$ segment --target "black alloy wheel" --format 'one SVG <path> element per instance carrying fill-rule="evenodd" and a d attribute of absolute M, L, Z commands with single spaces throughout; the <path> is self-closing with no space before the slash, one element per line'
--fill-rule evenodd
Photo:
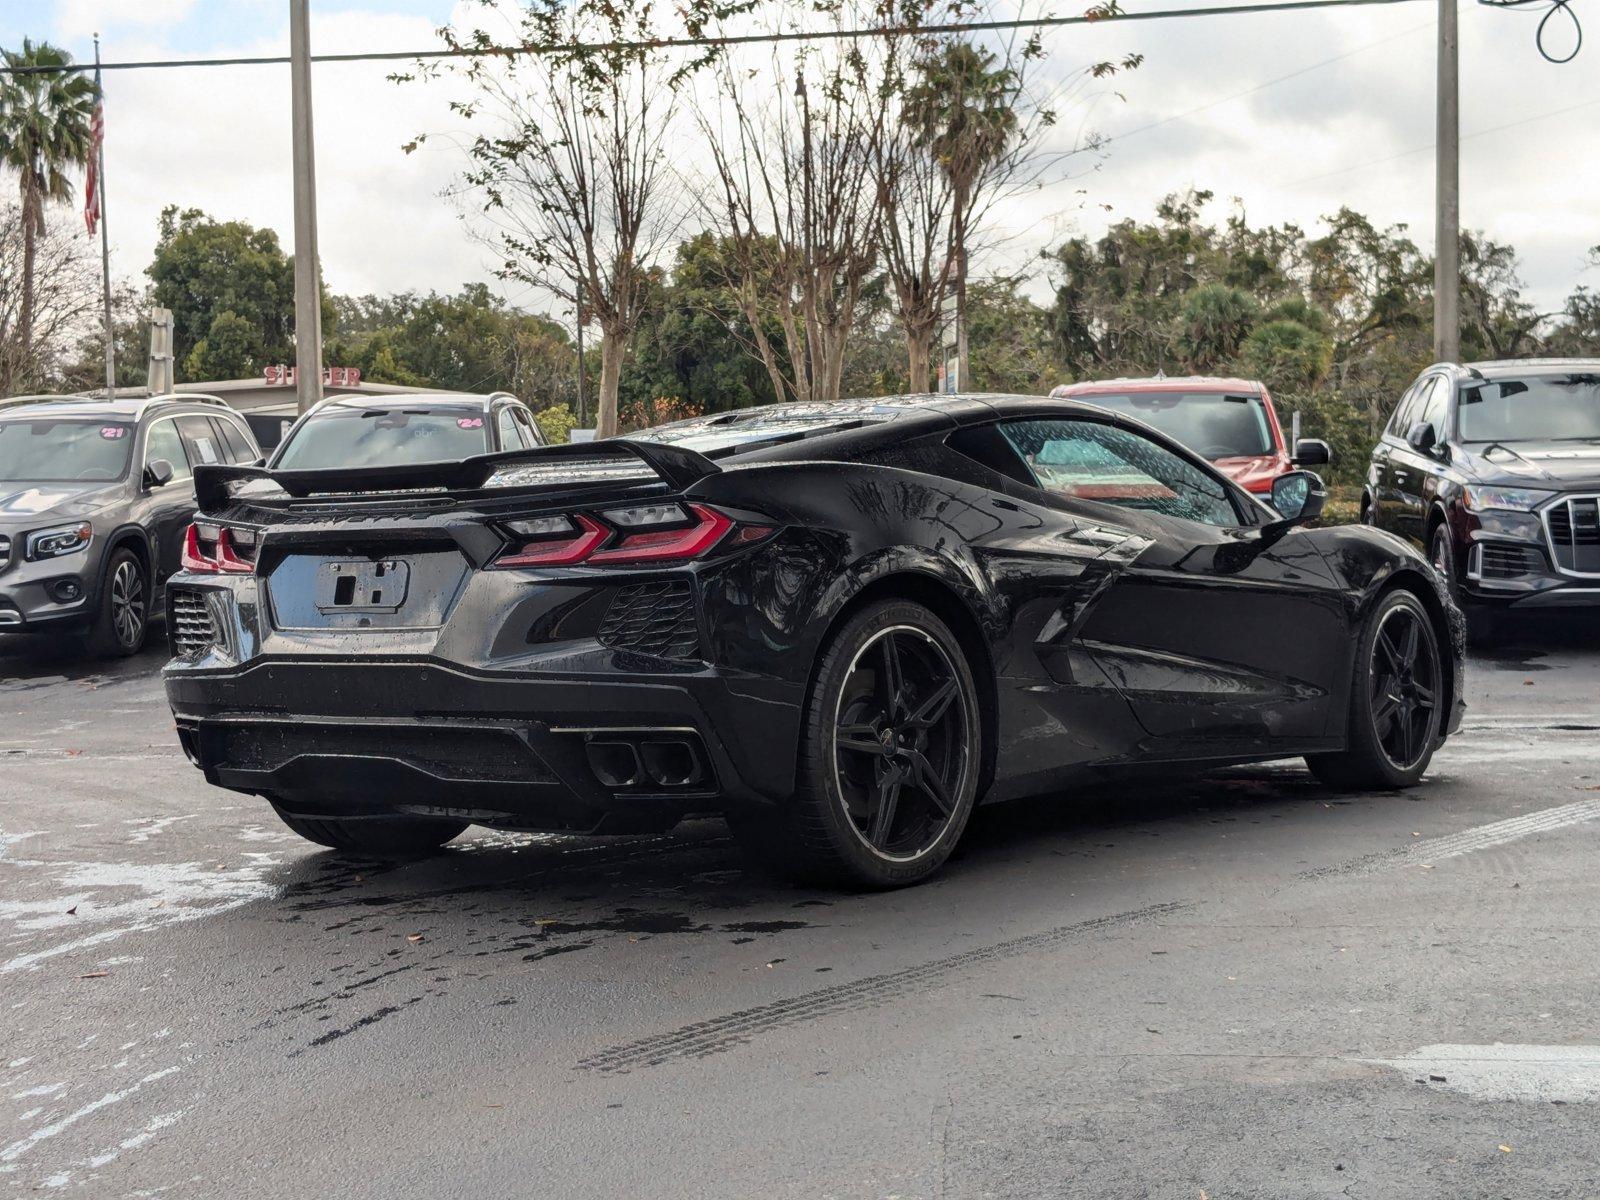
<path fill-rule="evenodd" d="M 795 795 L 772 809 L 730 811 L 729 822 L 742 844 L 764 865 L 782 875 L 804 882 L 851 888 L 889 888 L 919 882 L 941 867 L 959 841 L 976 801 L 982 747 L 976 688 L 966 654 L 947 626 L 932 611 L 908 601 L 888 600 L 868 605 L 845 621 L 820 652 L 804 717 Z"/>
<path fill-rule="evenodd" d="M 894 861 L 913 861 L 938 842 L 955 816 L 955 795 L 968 768 L 967 705 L 952 657 L 925 630 L 902 624 L 882 629 L 857 650 L 835 707 L 835 780 L 853 827 L 871 851 Z"/>
<path fill-rule="evenodd" d="M 1381 597 L 1368 617 L 1358 643 L 1348 719 L 1346 750 L 1307 757 L 1308 766 L 1325 783 L 1339 788 L 1387 790 L 1410 786 L 1418 781 L 1432 758 L 1444 717 L 1445 679 L 1438 639 L 1431 616 L 1413 591 L 1398 589 Z"/>
<path fill-rule="evenodd" d="M 149 612 L 149 591 L 143 566 L 129 550 L 121 549 L 114 552 L 108 565 L 98 614 L 89 636 L 91 650 L 98 655 L 108 657 L 133 655 L 143 647 L 147 631 Z"/>
<path fill-rule="evenodd" d="M 1428 616 L 1407 605 L 1391 607 L 1380 624 L 1372 652 L 1373 659 L 1369 672 L 1372 719 L 1376 736 L 1389 760 L 1398 770 L 1408 771 L 1427 753 L 1438 724 L 1439 664 Z"/>

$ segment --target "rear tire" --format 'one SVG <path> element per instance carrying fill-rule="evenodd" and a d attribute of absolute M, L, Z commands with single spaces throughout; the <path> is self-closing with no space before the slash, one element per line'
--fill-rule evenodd
<path fill-rule="evenodd" d="M 795 795 L 778 810 L 729 813 L 729 824 L 740 843 L 760 865 L 796 881 L 855 889 L 887 889 L 921 882 L 943 866 L 962 835 L 976 801 L 982 751 L 976 687 L 962 647 L 946 625 L 928 609 L 908 601 L 888 600 L 868 606 L 845 622 L 819 654 L 803 720 Z"/>
<path fill-rule="evenodd" d="M 353 820 L 325 818 L 307 818 L 291 815 L 274 803 L 274 811 L 289 829 L 306 840 L 338 851 L 375 858 L 411 858 L 433 853 L 466 829 L 469 823 L 451 820 L 402 816 Z"/>
<path fill-rule="evenodd" d="M 1432 620 L 1416 594 L 1401 587 L 1382 596 L 1368 616 L 1357 642 L 1347 721 L 1347 747 L 1344 751 L 1307 756 L 1307 766 L 1324 785 L 1345 790 L 1395 790 L 1417 784 L 1428 766 L 1439 735 L 1445 702 L 1443 665 Z"/>

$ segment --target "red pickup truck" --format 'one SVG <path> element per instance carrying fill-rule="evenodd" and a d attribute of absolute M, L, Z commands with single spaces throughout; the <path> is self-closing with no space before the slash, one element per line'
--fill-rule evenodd
<path fill-rule="evenodd" d="M 1269 494 L 1274 479 L 1292 469 L 1327 464 L 1332 457 L 1325 441 L 1301 438 L 1291 455 L 1269 391 L 1262 382 L 1232 378 L 1159 376 L 1151 378 L 1088 381 L 1058 386 L 1051 393 L 1051 397 L 1069 397 L 1135 417 L 1178 440 L 1206 458 L 1245 489 L 1255 494 Z"/>

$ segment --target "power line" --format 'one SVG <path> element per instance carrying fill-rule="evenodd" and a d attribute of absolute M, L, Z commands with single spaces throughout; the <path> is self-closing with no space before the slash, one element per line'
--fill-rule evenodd
<path fill-rule="evenodd" d="M 1222 105 L 1243 98 L 1397 40 L 1433 26 L 1432 21 L 1400 31 L 1391 36 L 1368 43 L 1336 56 L 1310 64 L 1290 73 L 1268 80 L 1244 90 L 1105 138 L 1103 144 L 1109 145 L 1164 126 Z"/>
<path fill-rule="evenodd" d="M 1481 137 L 1555 117 L 1600 104 L 1600 98 L 1596 98 L 1461 135 L 1463 140 Z M 1328 172 L 1295 180 L 1278 186 L 1292 187 L 1336 177 L 1369 167 L 1381 165 L 1434 149 L 1435 143 L 1430 143 L 1378 159 L 1367 161 Z"/>
<path fill-rule="evenodd" d="M 1170 19 L 1240 15 L 1313 9 L 1382 6 L 1421 2 L 1417 0 L 1275 0 L 1271 3 L 1218 5 L 1187 9 L 1166 9 L 1143 12 L 929 25 L 894 26 L 610 42 L 525 44 L 499 47 L 479 47 L 312 55 L 313 63 L 333 63 L 506 57 L 562 51 L 576 54 L 686 48 L 708 49 L 744 45 L 808 41 L 847 40 L 916 34 L 943 35 Z M 283 65 L 291 62 L 288 55 L 217 58 L 150 60 L 101 63 L 103 71 L 239 66 Z M 0 75 L 55 74 L 93 70 L 92 64 L 73 64 L 62 66 L 8 66 L 0 69 Z"/>

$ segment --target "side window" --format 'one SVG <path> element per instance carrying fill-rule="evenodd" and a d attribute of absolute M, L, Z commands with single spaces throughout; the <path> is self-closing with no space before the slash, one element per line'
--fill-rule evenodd
<path fill-rule="evenodd" d="M 176 424 L 189 455 L 191 463 L 195 465 L 220 463 L 224 461 L 223 450 L 211 421 L 205 416 L 192 415 L 177 418 Z"/>
<path fill-rule="evenodd" d="M 512 410 L 519 425 L 522 429 L 525 442 L 530 447 L 537 447 L 545 445 L 543 436 L 533 419 L 531 413 L 521 407 L 517 407 Z"/>
<path fill-rule="evenodd" d="M 257 457 L 256 451 L 251 447 L 250 440 L 236 422 L 228 418 L 213 418 L 213 422 L 220 432 L 226 446 L 228 458 L 235 463 L 250 463 Z"/>
<path fill-rule="evenodd" d="M 1446 423 L 1451 385 L 1443 377 L 1435 376 L 1430 381 L 1429 390 L 1412 422 L 1427 422 L 1432 424 L 1437 439 L 1443 439 L 1446 433 Z M 1409 427 L 1402 431 L 1402 436 L 1409 432 Z"/>
<path fill-rule="evenodd" d="M 1027 464 L 1040 487 L 1056 495 L 1156 513 L 1223 527 L 1240 525 L 1240 517 L 1225 485 L 1207 472 L 1139 434 L 1110 425 L 1080 420 L 1036 420 L 1002 424 L 1001 431 Z"/>
<path fill-rule="evenodd" d="M 175 480 L 187 479 L 191 474 L 190 461 L 173 419 L 156 420 L 147 431 L 145 465 L 157 460 L 166 460 L 172 465 Z"/>
<path fill-rule="evenodd" d="M 503 405 L 496 412 L 495 421 L 501 449 L 510 450 L 526 448 L 526 443 L 511 408 Z"/>
<path fill-rule="evenodd" d="M 1387 429 L 1388 434 L 1403 441 L 1412 423 L 1412 415 L 1416 412 L 1421 393 L 1429 385 L 1429 378 L 1425 377 L 1416 382 L 1403 394 L 1394 411 Z"/>

